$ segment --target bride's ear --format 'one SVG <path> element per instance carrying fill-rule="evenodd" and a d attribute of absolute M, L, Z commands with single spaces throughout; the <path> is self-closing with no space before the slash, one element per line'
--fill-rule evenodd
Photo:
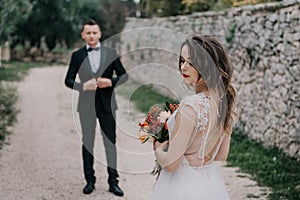
<path fill-rule="evenodd" d="M 201 74 L 198 72 L 198 78 L 197 82 L 199 82 L 202 78 Z"/>

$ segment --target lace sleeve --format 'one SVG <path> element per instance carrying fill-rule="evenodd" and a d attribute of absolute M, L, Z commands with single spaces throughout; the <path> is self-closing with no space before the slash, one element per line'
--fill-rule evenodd
<path fill-rule="evenodd" d="M 192 95 L 185 98 L 181 101 L 180 105 L 179 110 L 183 108 L 184 106 L 188 105 L 192 107 L 197 114 L 197 119 L 196 126 L 200 131 L 204 131 L 208 122 L 208 116 L 210 108 L 210 105 L 208 100 L 206 96 L 202 94 L 195 94 L 197 95 Z"/>

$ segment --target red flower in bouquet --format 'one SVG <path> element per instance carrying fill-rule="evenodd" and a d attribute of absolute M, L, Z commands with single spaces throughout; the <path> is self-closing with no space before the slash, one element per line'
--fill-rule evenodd
<path fill-rule="evenodd" d="M 167 102 L 166 101 L 166 105 L 169 110 L 170 110 L 171 114 L 179 107 L 179 104 L 175 103 L 171 104 Z"/>
<path fill-rule="evenodd" d="M 160 142 L 163 142 L 169 139 L 167 123 L 167 121 L 170 115 L 178 108 L 179 104 L 173 103 L 175 104 L 171 104 L 167 102 L 166 101 L 166 105 L 164 107 L 162 106 L 157 104 L 151 107 L 144 122 L 138 124 L 140 128 L 138 133 L 139 139 L 142 143 L 144 143 L 150 139 L 151 137 Z"/>

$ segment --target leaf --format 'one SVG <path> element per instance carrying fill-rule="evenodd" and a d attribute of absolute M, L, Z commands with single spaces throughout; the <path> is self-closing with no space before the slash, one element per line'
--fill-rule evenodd
<path fill-rule="evenodd" d="M 149 136 L 145 138 L 142 142 L 142 144 L 148 141 L 150 137 Z"/>

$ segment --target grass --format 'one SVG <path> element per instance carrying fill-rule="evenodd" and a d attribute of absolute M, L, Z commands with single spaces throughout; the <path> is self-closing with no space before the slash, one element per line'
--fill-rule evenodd
<path fill-rule="evenodd" d="M 241 172 L 250 174 L 253 180 L 257 182 L 261 186 L 266 186 L 272 189 L 270 193 L 269 192 L 268 198 L 274 200 L 282 200 L 286 199 L 291 200 L 296 200 L 300 199 L 300 163 L 293 159 L 287 156 L 276 147 L 265 149 L 262 144 L 251 139 L 241 132 L 236 129 L 232 135 L 230 154 L 228 158 L 228 166 L 234 166 L 239 167 Z M 123 95 L 135 103 L 138 110 L 145 113 L 148 112 L 150 106 L 159 103 L 163 103 L 166 101 L 172 102 L 173 100 L 155 92 L 149 85 L 138 87 L 134 87 L 137 89 L 133 92 L 130 92 L 136 83 L 132 82 L 127 87 L 121 89 L 119 94 Z M 249 193 L 248 197 L 260 199 L 260 198 Z"/>
<path fill-rule="evenodd" d="M 159 94 L 153 89 L 153 85 L 150 84 L 146 85 L 141 85 L 134 81 L 130 80 L 127 82 L 125 87 L 121 86 L 121 89 L 117 87 L 117 93 L 122 95 L 124 96 L 132 102 L 134 102 L 134 103 L 138 110 L 144 113 L 148 112 L 150 107 L 156 104 L 166 105 L 165 104 L 165 102 L 173 103 L 176 102 L 172 98 L 164 96 Z"/>
<path fill-rule="evenodd" d="M 281 200 L 286 199 L 293 200 L 300 199 L 300 163 L 293 159 L 287 156 L 276 147 L 268 148 L 264 148 L 262 143 L 260 143 L 251 139 L 244 134 L 239 131 L 235 131 L 232 135 L 231 148 L 230 153 L 228 159 L 228 166 L 235 166 L 239 167 L 241 171 L 252 175 L 253 179 L 261 186 L 266 186 L 272 189 L 271 193 L 268 197 L 273 200 Z"/>
<path fill-rule="evenodd" d="M 36 63 L 28 63 L 18 62 L 12 61 L 14 62 L 2 62 L 2 66 L 0 68 L 0 148 L 2 147 L 5 141 L 6 136 L 10 133 L 10 129 L 14 124 L 17 120 L 18 109 L 16 107 L 16 103 L 18 99 L 17 90 L 15 87 L 8 85 L 3 82 L 14 82 L 22 80 L 25 75 L 27 74 L 28 70 L 34 67 L 40 66 L 44 66 L 46 64 Z"/>
<path fill-rule="evenodd" d="M 0 68 L 0 81 L 20 81 L 28 72 L 28 70 L 34 67 L 43 66 L 45 66 L 45 64 L 41 63 L 27 63 L 15 61 L 10 61 L 12 62 L 2 62 L 2 66 Z"/>

